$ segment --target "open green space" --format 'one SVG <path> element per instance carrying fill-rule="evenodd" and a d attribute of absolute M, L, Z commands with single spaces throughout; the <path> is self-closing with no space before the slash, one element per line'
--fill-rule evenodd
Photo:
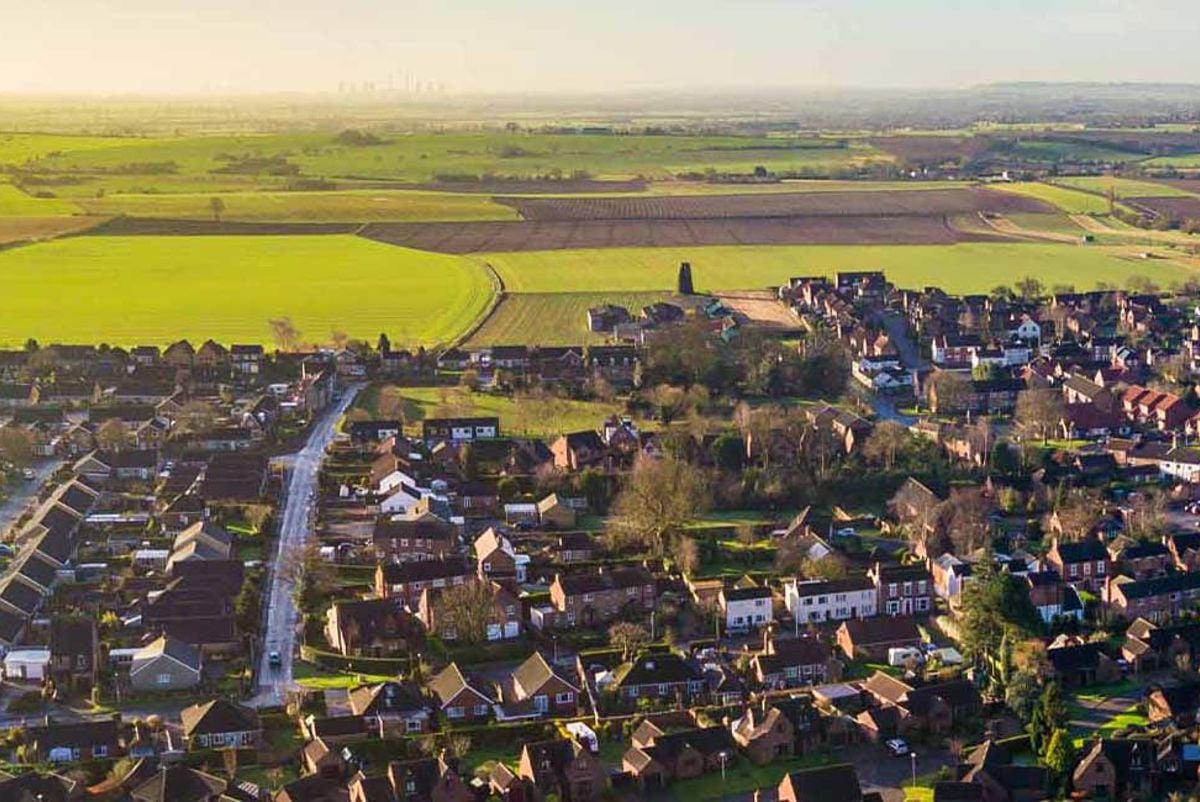
<path fill-rule="evenodd" d="M 1108 200 L 1103 197 L 1060 186 L 1037 182 L 991 183 L 990 188 L 1034 198 L 1050 204 L 1069 214 L 1107 214 L 1109 210 Z"/>
<path fill-rule="evenodd" d="M 214 218 L 213 200 L 220 199 L 219 217 L 223 220 L 283 222 L 438 221 L 503 220 L 519 218 L 515 210 L 492 200 L 490 196 L 409 190 L 357 190 L 331 192 L 240 192 L 213 194 L 110 194 L 100 198 L 79 198 L 77 204 L 92 213 L 106 215 L 126 214 L 134 216 L 210 220 Z M 0 195 L 0 213 L 4 198 Z"/>
<path fill-rule="evenodd" d="M 2 132 L 0 136 L 0 165 L 21 165 L 32 159 L 78 151 L 94 151 L 112 147 L 120 147 L 128 144 L 132 140 L 116 137 L 80 136 L 57 134 Z"/>
<path fill-rule="evenodd" d="M 629 293 L 615 292 L 559 293 L 509 293 L 479 329 L 465 343 L 471 347 L 517 343 L 536 345 L 583 345 L 606 342 L 609 334 L 589 331 L 585 314 L 589 308 L 607 303 L 623 306 L 635 315 L 644 306 L 658 301 L 671 300 L 673 294 L 666 292 L 651 292 Z"/>
<path fill-rule="evenodd" d="M 1157 182 L 1119 177 L 1101 176 L 1078 176 L 1076 177 L 1060 177 L 1053 180 L 1055 184 L 1095 193 L 1106 194 L 1111 188 L 1118 198 L 1123 197 L 1189 197 L 1194 195 L 1178 187 Z"/>
<path fill-rule="evenodd" d="M 497 269 L 509 291 L 518 293 L 667 291 L 674 286 L 680 261 L 691 262 L 697 291 L 718 291 L 779 285 L 792 276 L 835 272 L 839 270 L 884 270 L 891 281 L 902 288 L 936 285 L 951 293 L 983 293 L 998 285 L 1011 285 L 1026 276 L 1035 276 L 1045 285 L 1072 284 L 1081 289 L 1105 282 L 1123 287 L 1132 276 L 1145 276 L 1164 287 L 1194 275 L 1192 268 L 1167 260 L 1138 260 L 1130 249 L 1047 243 L 964 243 L 952 245 L 812 246 L 722 246 L 687 248 L 624 248 L 600 250 L 571 250 L 489 254 L 478 257 Z"/>
<path fill-rule="evenodd" d="M 210 336 L 224 342 L 272 343 L 268 319 L 290 316 L 300 330 L 300 343 L 327 343 L 335 330 L 372 341 L 384 330 L 397 342 L 434 345 L 460 335 L 487 309 L 493 286 L 482 269 L 462 258 L 398 248 L 351 236 L 141 237 L 94 237 L 68 238 L 0 252 L 0 274 L 5 286 L 5 314 L 0 317 L 0 344 L 14 347 L 32 336 L 42 342 L 166 343 L 184 337 L 201 340 Z"/>
<path fill-rule="evenodd" d="M 40 198 L 29 195 L 11 184 L 0 183 L 0 217 L 47 217 L 77 215 L 81 213 L 80 207 L 68 201 L 56 198 Z"/>
<path fill-rule="evenodd" d="M 678 173 L 751 172 L 760 164 L 773 171 L 809 171 L 819 175 L 892 159 L 861 140 L 814 136 L 796 137 L 677 136 L 460 132 L 379 135 L 374 144 L 347 144 L 333 132 L 227 136 L 202 136 L 132 139 L 116 144 L 106 141 L 90 146 L 73 147 L 57 155 L 40 148 L 29 153 L 40 158 L 26 167 L 46 175 L 138 176 L 148 189 L 173 177 L 256 176 L 278 186 L 297 176 L 422 182 L 446 176 L 568 176 L 581 172 L 597 177 L 670 177 Z M 13 147 L 12 161 L 20 164 L 23 151 Z"/>
<path fill-rule="evenodd" d="M 1190 153 L 1173 156 L 1164 156 L 1151 159 L 1142 164 L 1146 167 L 1165 167 L 1181 169 L 1189 169 L 1200 168 L 1200 153 Z"/>
<path fill-rule="evenodd" d="M 430 387 L 418 388 L 386 386 L 373 395 L 365 395 L 363 407 L 373 414 L 382 415 L 394 414 L 397 407 L 415 434 L 422 419 L 435 417 L 480 416 L 499 416 L 502 430 L 508 435 L 535 436 L 551 436 L 572 431 L 596 429 L 605 418 L 624 411 L 620 402 L 578 401 L 547 395 L 528 395 L 510 396 L 481 392 L 474 392 L 458 387 Z"/>

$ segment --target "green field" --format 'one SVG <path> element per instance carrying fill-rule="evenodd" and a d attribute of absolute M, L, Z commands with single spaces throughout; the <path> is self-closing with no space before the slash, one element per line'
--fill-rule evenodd
<path fill-rule="evenodd" d="M 1139 162 L 1147 157 L 1140 153 L 1134 153 L 1085 142 L 1074 142 L 1049 140 L 1035 141 L 1024 140 L 1015 144 L 1007 152 L 1015 156 L 1033 161 L 1039 161 L 1056 163 L 1065 161 L 1076 162 Z"/>
<path fill-rule="evenodd" d="M 67 201 L 55 198 L 40 198 L 34 197 L 9 184 L 0 183 L 0 217 L 44 217 L 67 216 L 81 213 L 81 209 L 76 205 Z"/>
<path fill-rule="evenodd" d="M 37 158 L 76 151 L 94 151 L 110 147 L 118 147 L 128 144 L 131 140 L 113 137 L 74 136 L 70 135 L 13 133 L 3 132 L 0 136 L 0 165 L 18 165 Z"/>
<path fill-rule="evenodd" d="M 188 178 L 202 184 L 198 192 L 224 180 L 254 178 L 263 186 L 283 186 L 295 171 L 308 177 L 425 182 L 439 175 L 503 176 L 568 175 L 581 171 L 597 177 L 669 177 L 680 172 L 731 171 L 748 173 L 761 164 L 774 171 L 810 171 L 822 175 L 889 158 L 863 141 L 815 137 L 643 136 L 455 132 L 382 135 L 380 144 L 352 146 L 339 143 L 333 133 L 189 137 L 127 140 L 115 145 L 106 140 L 96 146 L 73 148 L 59 155 L 45 155 L 27 167 L 46 175 L 92 175 L 92 181 L 80 187 L 63 187 L 63 193 L 94 194 L 97 188 L 117 192 L 134 178 L 146 189 L 182 192 Z M 244 163 L 244 157 L 280 158 L 290 169 L 213 173 Z M 159 176 L 146 165 L 169 165 L 171 172 Z M 20 161 L 20 149 L 13 147 L 14 161 Z"/>
<path fill-rule="evenodd" d="M 458 221 L 519 219 L 514 209 L 495 202 L 487 195 L 460 194 L 440 192 L 379 190 L 329 192 L 244 192 L 216 194 L 110 194 L 100 198 L 80 198 L 77 204 L 92 213 L 104 215 L 125 214 L 135 216 L 209 220 L 213 218 L 211 199 L 219 197 L 224 206 L 221 216 L 222 220 L 302 222 L 432 221 Z M 0 194 L 0 210 L 4 200 Z"/>
<path fill-rule="evenodd" d="M 0 317 L 0 345 L 12 347 L 32 336 L 42 342 L 165 343 L 182 337 L 270 343 L 269 318 L 291 315 L 305 342 L 327 343 L 334 329 L 372 340 L 383 330 L 396 342 L 435 344 L 459 335 L 487 308 L 493 288 L 484 271 L 466 259 L 397 248 L 350 236 L 272 237 L 88 237 L 70 238 L 0 252 L 0 272 L 5 288 L 5 314 Z"/>
<path fill-rule="evenodd" d="M 1200 168 L 1200 153 L 1192 153 L 1175 156 L 1166 156 L 1153 158 L 1143 163 L 1143 166 L 1150 167 L 1168 167 L 1182 169 L 1191 169 Z"/>
<path fill-rule="evenodd" d="M 1179 188 L 1161 183 L 1118 177 L 1096 176 L 1082 176 L 1078 177 L 1061 177 L 1053 180 L 1057 184 L 1094 193 L 1106 194 L 1112 187 L 1118 197 L 1191 197 L 1193 194 Z"/>
<path fill-rule="evenodd" d="M 933 284 L 953 293 L 985 292 L 999 284 L 1012 285 L 1025 276 L 1036 276 L 1044 285 L 1073 284 L 1082 289 L 1103 281 L 1122 286 L 1132 276 L 1145 275 L 1164 287 L 1196 274 L 1191 268 L 1166 260 L 1146 261 L 1133 258 L 1131 249 L 1033 243 L 965 243 L 953 245 L 837 246 L 724 246 L 689 248 L 637 248 L 549 251 L 489 254 L 478 257 L 498 270 L 508 290 L 516 293 L 668 291 L 674 286 L 680 261 L 691 261 L 697 290 L 706 291 L 759 288 L 781 284 L 790 276 L 858 269 L 882 269 L 898 287 L 919 287 Z"/>
<path fill-rule="evenodd" d="M 1038 199 L 1050 204 L 1069 214 L 1107 214 L 1109 210 L 1108 202 L 1105 198 L 1080 191 L 1038 182 L 1021 182 L 1019 183 L 999 183 L 987 185 L 991 188 Z"/>
<path fill-rule="evenodd" d="M 662 292 L 624 293 L 618 292 L 585 293 L 560 292 L 556 293 L 509 293 L 484 324 L 466 343 L 471 347 L 501 344 L 520 343 L 540 345 L 584 345 L 606 341 L 606 334 L 588 331 L 585 314 L 589 308 L 605 303 L 620 304 L 635 314 L 644 305 L 673 298 L 672 293 Z"/>
<path fill-rule="evenodd" d="M 378 391 L 400 399 L 404 405 L 404 419 L 410 424 L 412 433 L 417 433 L 420 421 L 429 417 L 492 415 L 500 418 L 502 428 L 507 434 L 544 437 L 572 431 L 596 429 L 605 418 L 624 412 L 621 402 L 607 403 L 569 400 L 547 395 L 542 397 L 513 397 L 481 392 L 473 392 L 457 387 L 424 388 L 390 387 Z M 367 394 L 368 408 L 373 399 Z"/>

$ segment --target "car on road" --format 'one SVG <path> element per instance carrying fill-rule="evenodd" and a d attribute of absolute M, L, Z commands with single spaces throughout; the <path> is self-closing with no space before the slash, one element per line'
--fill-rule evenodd
<path fill-rule="evenodd" d="M 894 756 L 905 756 L 909 754 L 909 747 L 907 743 L 904 739 L 896 738 L 886 741 L 885 745 L 889 753 Z"/>
<path fill-rule="evenodd" d="M 282 664 L 282 658 L 281 653 L 277 650 L 271 650 L 268 655 L 268 664 L 273 669 L 281 668 Z"/>
<path fill-rule="evenodd" d="M 36 478 L 36 474 L 33 470 L 29 468 L 25 468 L 22 472 L 23 478 L 28 481 L 32 480 Z"/>

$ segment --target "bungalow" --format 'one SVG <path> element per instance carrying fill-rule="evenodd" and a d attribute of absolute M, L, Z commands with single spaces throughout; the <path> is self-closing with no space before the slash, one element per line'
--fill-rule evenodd
<path fill-rule="evenodd" d="M 29 727 L 25 739 L 25 758 L 30 762 L 63 763 L 120 757 L 122 750 L 118 722 L 112 719 L 66 723 L 51 723 L 48 719 L 46 725 Z"/>
<path fill-rule="evenodd" d="M 634 737 L 633 744 L 623 757 L 622 766 L 638 783 L 644 793 L 648 793 L 664 787 L 671 781 L 690 779 L 706 773 L 720 771 L 733 765 L 737 758 L 737 747 L 729 731 L 720 725 L 655 735 L 649 742 Z"/>
<path fill-rule="evenodd" d="M 432 717 L 430 709 L 419 687 L 408 681 L 389 681 L 381 683 L 361 686 L 349 690 L 348 699 L 351 714 L 361 718 L 367 730 L 379 733 L 380 737 L 394 737 L 429 732 L 432 728 Z"/>
<path fill-rule="evenodd" d="M 621 699 L 632 702 L 642 698 L 675 699 L 691 700 L 704 693 L 706 686 L 704 673 L 696 662 L 673 652 L 653 652 L 641 655 L 617 668 L 610 688 Z"/>
<path fill-rule="evenodd" d="M 863 802 L 866 798 L 862 792 L 854 766 L 847 764 L 839 764 L 790 772 L 779 783 L 776 795 L 778 802 Z"/>
<path fill-rule="evenodd" d="M 262 727 L 257 713 L 251 709 L 222 699 L 216 699 L 206 703 L 193 705 L 180 711 L 181 726 L 185 743 L 192 749 L 208 749 L 225 747 L 256 748 L 262 737 Z"/>
<path fill-rule="evenodd" d="M 449 441 L 455 443 L 497 439 L 500 435 L 500 422 L 498 417 L 428 418 L 422 421 L 422 438 L 429 446 L 440 441 Z"/>
<path fill-rule="evenodd" d="M 736 744 L 744 750 L 755 765 L 766 765 L 778 758 L 790 757 L 794 754 L 795 744 L 795 733 L 793 724 L 780 708 L 772 706 L 764 699 L 760 706 L 749 706 L 744 713 L 729 724 L 730 732 Z"/>
<path fill-rule="evenodd" d="M 423 636 L 421 621 L 403 608 L 401 601 L 395 597 L 372 599 L 336 600 L 326 612 L 325 635 L 332 648 L 342 655 L 380 657 L 404 654 L 421 643 Z"/>
<path fill-rule="evenodd" d="M 130 686 L 136 691 L 184 690 L 196 687 L 200 683 L 202 674 L 202 658 L 198 649 L 177 639 L 161 636 L 154 641 L 138 650 L 133 656 L 129 671 Z"/>
<path fill-rule="evenodd" d="M 918 647 L 923 641 L 914 619 L 907 616 L 862 619 L 851 619 L 843 622 L 839 627 L 836 634 L 836 640 L 839 647 L 850 660 L 863 656 L 876 661 L 885 659 L 890 648 Z"/>

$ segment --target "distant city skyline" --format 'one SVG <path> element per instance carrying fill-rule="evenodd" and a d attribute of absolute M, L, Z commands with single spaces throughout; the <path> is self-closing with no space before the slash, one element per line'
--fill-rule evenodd
<path fill-rule="evenodd" d="M 649 3 L 614 0 L 590 5 L 536 0 L 501 5 L 491 0 L 417 0 L 388 4 L 362 0 L 210 0 L 206 3 L 161 0 L 0 0 L 0 17 L 6 21 L 5 45 L 0 50 L 0 92 L 59 93 L 245 93 L 287 91 L 405 91 L 417 81 L 423 93 L 586 92 L 754 87 L 845 87 L 958 88 L 983 83 L 1021 81 L 1181 82 L 1200 80 L 1200 5 L 1191 0 L 1011 0 L 1002 4 L 980 0 L 663 0 Z"/>

